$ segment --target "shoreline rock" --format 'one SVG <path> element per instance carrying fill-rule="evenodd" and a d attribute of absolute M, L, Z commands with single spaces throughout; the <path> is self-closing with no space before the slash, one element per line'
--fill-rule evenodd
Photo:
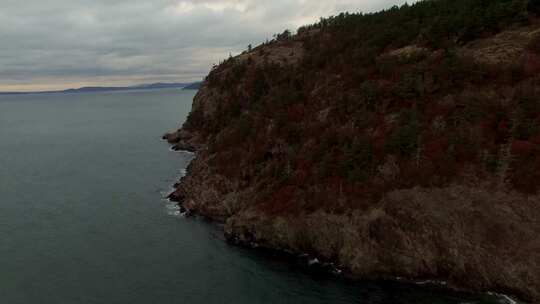
<path fill-rule="evenodd" d="M 238 225 L 230 219 L 238 219 L 234 215 L 229 218 L 224 218 L 220 211 L 215 215 L 210 209 L 200 208 L 193 200 L 193 191 L 204 191 L 199 188 L 183 188 L 186 184 L 185 178 L 190 178 L 192 172 L 192 164 L 183 179 L 174 185 L 175 189 L 168 197 L 178 203 L 182 212 L 189 216 L 199 215 L 206 219 L 219 223 L 223 223 L 225 239 L 229 244 L 276 255 L 299 263 L 315 273 L 322 273 L 339 276 L 352 280 L 372 280 L 395 281 L 421 285 L 440 287 L 458 292 L 477 293 L 487 293 L 490 288 L 470 284 L 470 280 L 464 283 L 454 279 L 447 281 L 448 277 L 425 274 L 415 275 L 409 277 L 406 272 L 384 272 L 377 271 L 370 273 L 364 273 L 342 263 L 338 260 L 323 257 L 316 253 L 308 254 L 287 246 L 282 246 L 271 243 L 264 237 L 258 236 L 256 227 L 266 227 L 263 225 L 250 223 L 255 227 L 243 231 L 235 226 Z M 507 295 L 518 295 L 526 299 L 527 295 L 518 290 L 500 288 L 496 290 L 504 297 L 511 298 Z M 192 200 L 189 208 L 185 205 L 188 200 Z M 275 232 L 278 236 L 279 232 Z"/>

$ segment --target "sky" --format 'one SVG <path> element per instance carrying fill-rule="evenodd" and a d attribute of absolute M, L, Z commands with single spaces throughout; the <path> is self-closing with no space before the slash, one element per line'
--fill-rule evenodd
<path fill-rule="evenodd" d="M 355 12 L 372 12 L 404 3 L 404 0 L 46 0 L 0 0 L 0 91 L 32 91 L 55 90 L 88 86 L 119 86 L 158 82 L 188 82 L 202 80 L 213 65 L 231 54 L 238 54 L 250 44 L 257 45 L 273 35 L 286 29 L 295 30 L 301 25 L 314 23 L 322 16 L 334 15 L 344 11 Z"/>

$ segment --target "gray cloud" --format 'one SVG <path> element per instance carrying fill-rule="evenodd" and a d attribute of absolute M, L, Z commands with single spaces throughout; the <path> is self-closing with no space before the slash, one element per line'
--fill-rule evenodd
<path fill-rule="evenodd" d="M 119 85 L 158 81 L 188 81 L 202 79 L 212 65 L 232 53 L 238 53 L 250 43 L 257 44 L 286 28 L 294 29 L 303 24 L 315 22 L 321 16 L 336 14 L 342 11 L 373 11 L 406 2 L 402 0 L 144 0 L 24 0 L 0 0 L 0 91 L 13 90 L 55 89 L 83 85 Z"/>

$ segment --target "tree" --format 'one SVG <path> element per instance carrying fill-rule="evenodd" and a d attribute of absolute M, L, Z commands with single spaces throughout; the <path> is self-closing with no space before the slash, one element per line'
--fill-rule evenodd
<path fill-rule="evenodd" d="M 392 133 L 385 144 L 388 152 L 393 154 L 397 153 L 403 156 L 410 156 L 418 149 L 418 137 L 420 133 L 420 121 L 418 112 L 414 110 L 405 110 L 401 115 L 400 127 Z"/>
<path fill-rule="evenodd" d="M 276 38 L 278 39 L 276 40 L 286 40 L 290 38 L 291 38 L 291 33 L 288 29 L 286 30 L 282 33 L 281 34 L 277 34 Z"/>
<path fill-rule="evenodd" d="M 528 11 L 535 14 L 540 14 L 540 0 L 529 0 L 527 8 Z"/>

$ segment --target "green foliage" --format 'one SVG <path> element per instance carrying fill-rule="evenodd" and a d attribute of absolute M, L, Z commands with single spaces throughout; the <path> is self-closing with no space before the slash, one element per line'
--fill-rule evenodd
<path fill-rule="evenodd" d="M 492 153 L 486 153 L 488 154 L 484 155 L 483 161 L 484 165 L 488 172 L 495 173 L 496 173 L 499 166 L 499 161 L 498 156 Z"/>
<path fill-rule="evenodd" d="M 371 111 L 375 111 L 376 107 L 376 103 L 378 98 L 378 90 L 376 84 L 371 81 L 364 81 L 361 85 L 360 89 L 362 101 L 366 107 L 367 110 Z"/>
<path fill-rule="evenodd" d="M 365 46 L 363 46 L 353 51 L 352 58 L 352 59 L 355 64 L 355 66 L 367 66 L 373 64 L 375 59 L 377 55 L 377 49 L 373 47 Z"/>
<path fill-rule="evenodd" d="M 292 35 L 290 31 L 291 30 L 285 30 L 284 32 L 280 34 L 276 34 L 275 36 L 277 40 L 285 40 L 290 39 Z"/>
<path fill-rule="evenodd" d="M 539 124 L 535 121 L 531 119 L 524 118 L 519 120 L 518 120 L 517 124 L 514 129 L 514 132 L 513 137 L 517 139 L 523 140 L 527 140 L 528 139 L 534 135 L 539 133 L 540 129 L 540 128 Z"/>
<path fill-rule="evenodd" d="M 312 45 L 309 49 L 315 51 L 305 59 L 320 65 L 323 58 L 330 59 L 337 57 L 344 51 L 354 50 L 353 62 L 363 65 L 370 65 L 375 58 L 389 48 L 396 48 L 419 43 L 435 49 L 442 48 L 448 48 L 458 43 L 462 44 L 480 37 L 488 33 L 495 33 L 512 24 L 523 24 L 527 22 L 527 0 L 439 0 L 435 1 L 421 1 L 411 5 L 396 6 L 388 10 L 370 14 L 355 14 L 345 13 L 325 19 L 321 19 L 319 23 L 301 28 L 300 32 L 316 29 L 331 33 L 336 37 L 331 43 Z M 529 11 L 538 8 L 537 0 L 530 0 L 529 5 Z"/>
<path fill-rule="evenodd" d="M 398 154 L 402 156 L 411 156 L 418 148 L 418 137 L 421 131 L 420 126 L 419 115 L 417 111 L 413 110 L 406 110 L 402 112 L 398 128 L 394 132 L 388 139 L 386 143 L 386 150 L 392 154 Z"/>
<path fill-rule="evenodd" d="M 384 77 L 392 77 L 394 72 L 396 71 L 396 66 L 398 65 L 399 61 L 398 57 L 392 56 L 383 56 L 379 58 L 378 58 L 376 62 L 376 67 L 378 71 L 378 73 Z"/>
<path fill-rule="evenodd" d="M 190 131 L 195 130 L 203 125 L 203 114 L 200 108 L 191 111 L 188 116 L 185 123 L 184 122 L 183 128 Z"/>
<path fill-rule="evenodd" d="M 349 181 L 354 182 L 362 182 L 368 179 L 371 175 L 373 164 L 373 148 L 369 138 L 361 136 L 354 139 L 354 141 L 346 146 L 344 151 L 345 161 L 343 165 L 344 172 Z"/>
<path fill-rule="evenodd" d="M 345 14 L 321 20 L 318 24 L 301 28 L 294 40 L 304 44 L 303 61 L 293 65 L 281 60 L 277 64 L 272 47 L 258 47 L 244 63 L 232 57 L 214 69 L 208 78 L 209 87 L 217 88 L 220 95 L 213 117 L 203 117 L 201 112 L 191 113 L 186 125 L 203 130 L 213 138 L 219 138 L 219 151 L 246 155 L 238 162 L 259 163 L 252 171 L 260 185 L 276 179 L 281 183 L 297 182 L 311 175 L 310 182 L 325 184 L 317 189 L 330 189 L 334 183 L 347 195 L 354 192 L 376 196 L 387 187 L 423 185 L 412 177 L 429 180 L 429 185 L 451 182 L 462 173 L 497 173 L 504 158 L 499 149 L 511 140 L 520 140 L 536 148 L 529 153 L 538 153 L 538 141 L 540 137 L 540 100 L 537 76 L 517 71 L 518 77 L 513 77 L 511 68 L 478 63 L 462 54 L 463 44 L 527 22 L 527 14 L 537 7 L 540 0 L 432 0 L 390 9 L 376 14 Z M 402 179 L 384 178 L 384 186 L 377 177 L 382 164 L 388 164 L 390 178 L 397 171 Z M 525 172 L 529 160 L 511 161 L 509 172 Z M 291 33 L 287 31 L 276 36 L 272 44 L 290 46 Z M 268 152 L 274 140 L 286 146 L 287 153 L 276 155 Z M 301 169 L 291 167 L 299 153 L 310 164 Z M 529 51 L 540 53 L 540 37 L 529 45 Z M 418 46 L 398 52 L 390 52 L 406 46 Z M 517 86 L 523 87 L 510 99 Z M 527 58 L 534 64 L 534 55 Z"/>
<path fill-rule="evenodd" d="M 238 142 L 241 142 L 245 140 L 251 135 L 253 130 L 252 126 L 252 122 L 250 118 L 246 115 L 242 115 L 236 122 L 236 126 L 235 127 L 237 134 L 238 138 Z"/>
<path fill-rule="evenodd" d="M 331 172 L 331 168 L 330 161 L 331 163 L 331 158 L 330 154 L 325 154 L 323 158 L 319 161 L 318 165 L 318 169 L 317 172 L 319 177 L 322 178 L 326 178 L 330 176 Z"/>
<path fill-rule="evenodd" d="M 422 72 L 413 71 L 403 75 L 400 81 L 396 87 L 394 93 L 401 98 L 410 99 L 424 96 L 424 76 Z"/>
<path fill-rule="evenodd" d="M 255 74 L 253 91 L 252 96 L 252 101 L 253 103 L 257 103 L 263 96 L 267 94 L 269 87 L 267 83 L 265 74 L 263 69 L 257 68 Z"/>
<path fill-rule="evenodd" d="M 529 2 L 527 6 L 528 11 L 535 14 L 539 14 L 540 12 L 540 0 L 529 0 Z"/>
<path fill-rule="evenodd" d="M 534 117 L 540 113 L 540 91 L 537 86 L 537 84 L 531 81 L 525 83 L 521 86 L 516 94 L 516 97 L 519 109 L 522 110 L 525 116 L 530 118 Z"/>
<path fill-rule="evenodd" d="M 238 63 L 232 66 L 232 79 L 236 81 L 244 76 L 247 69 L 246 63 Z"/>
<path fill-rule="evenodd" d="M 445 50 L 443 59 L 441 63 L 433 68 L 433 75 L 439 91 L 448 91 L 460 88 L 467 83 L 478 83 L 484 80 L 489 71 L 486 66 L 484 66 L 476 62 L 471 58 L 457 55 L 455 49 L 449 49 Z"/>

